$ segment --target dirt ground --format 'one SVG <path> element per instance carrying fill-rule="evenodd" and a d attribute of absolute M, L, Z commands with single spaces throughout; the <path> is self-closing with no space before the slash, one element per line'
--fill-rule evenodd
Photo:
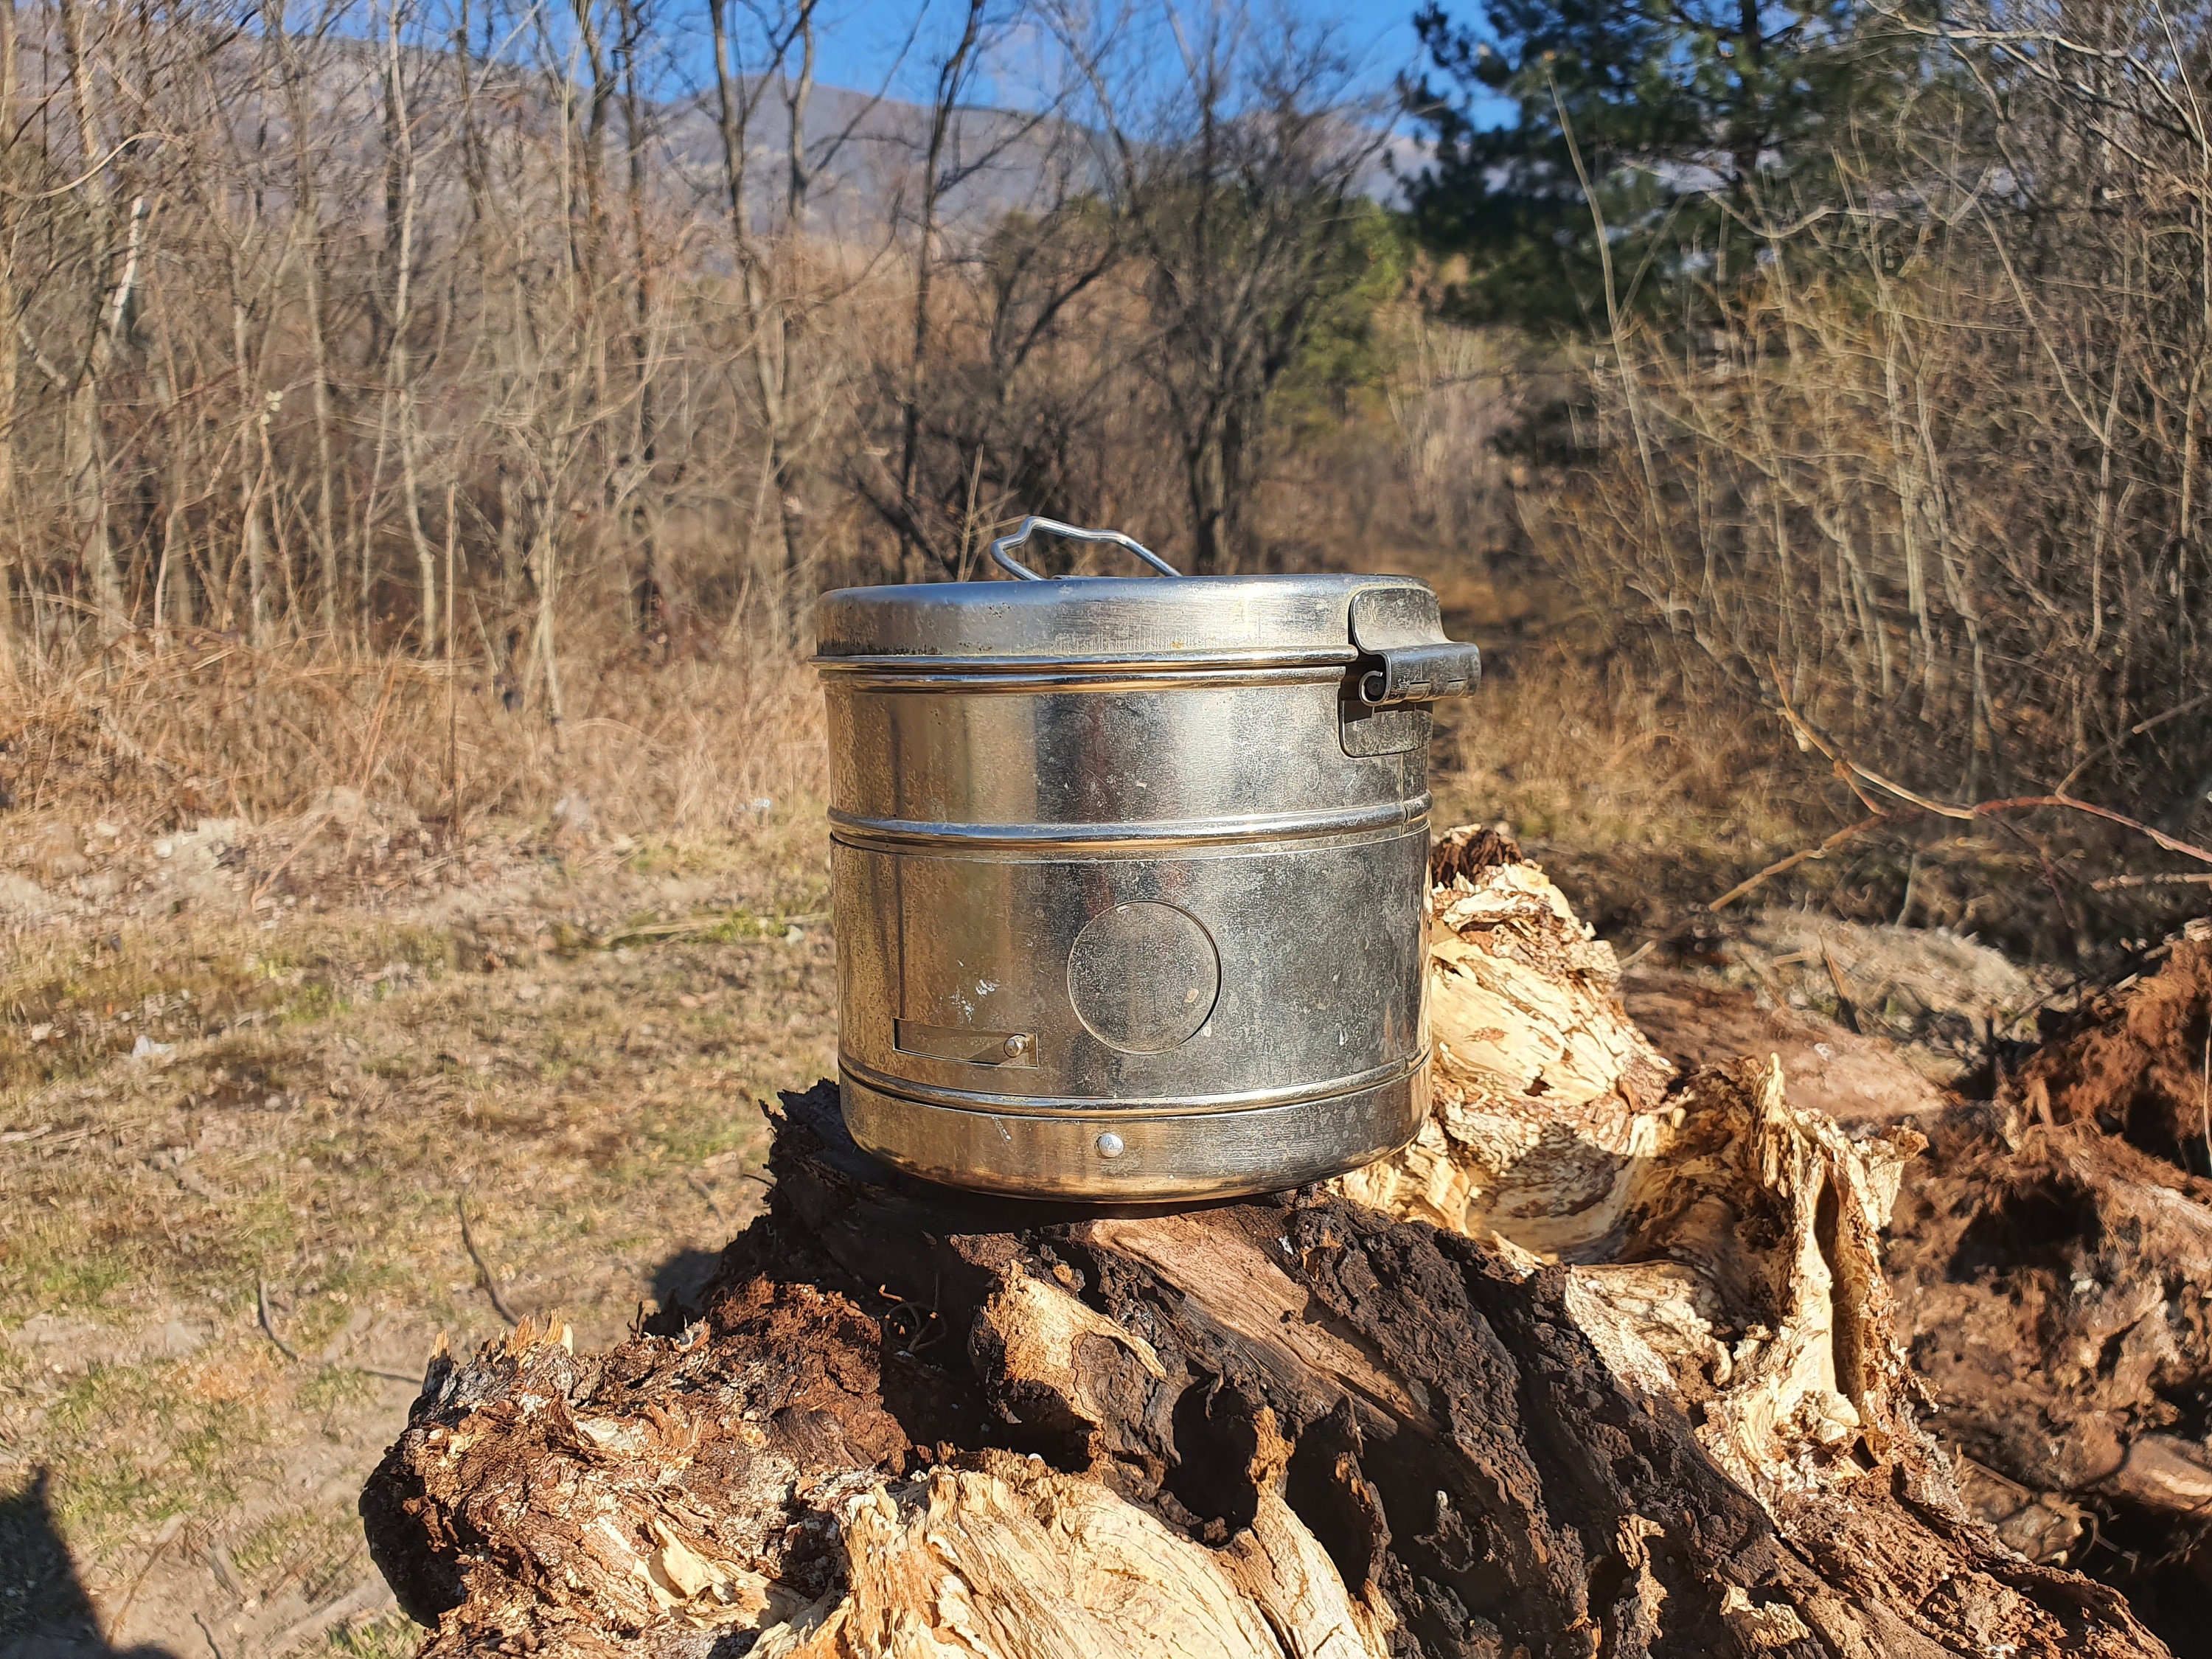
<path fill-rule="evenodd" d="M 433 1345 L 473 1346 L 514 1316 L 560 1310 L 583 1345 L 606 1346 L 647 1306 L 696 1284 L 759 1202 L 760 1098 L 831 1068 L 835 1003 L 819 813 L 767 813 L 749 833 L 672 845 L 594 835 L 580 804 L 541 825 L 477 833 L 459 845 L 343 793 L 260 833 L 221 820 L 170 835 L 9 816 L 0 850 L 0 1656 L 402 1654 L 416 1643 L 363 1552 L 355 1504 L 368 1470 L 399 1430 Z"/>

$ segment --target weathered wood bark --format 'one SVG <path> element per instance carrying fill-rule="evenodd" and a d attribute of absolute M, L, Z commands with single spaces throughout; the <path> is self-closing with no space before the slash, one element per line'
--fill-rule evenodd
<path fill-rule="evenodd" d="M 1529 866 L 1475 860 L 1448 871 L 1439 897 L 1435 1036 L 1449 1082 L 1437 1135 L 1346 1187 L 1175 1212 L 1115 1213 L 988 1200 L 895 1177 L 851 1146 L 830 1085 L 787 1097 L 777 1119 L 770 1212 L 731 1245 L 698 1310 L 675 1310 L 594 1360 L 532 1326 L 462 1362 L 444 1355 L 362 1503 L 374 1554 L 410 1611 L 439 1626 L 426 1654 L 1056 1656 L 1933 1655 L 2162 1654 L 2112 1590 L 2014 1554 L 1964 1510 L 1917 1413 L 1875 1247 L 1911 1136 L 1856 1142 L 1787 1103 L 1778 1066 L 1711 1070 L 1675 1086 L 1612 1004 L 1610 963 Z"/>

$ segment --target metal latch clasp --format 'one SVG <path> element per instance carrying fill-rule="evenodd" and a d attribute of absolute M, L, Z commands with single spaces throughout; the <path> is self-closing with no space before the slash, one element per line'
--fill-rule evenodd
<path fill-rule="evenodd" d="M 1470 694 L 1480 678 L 1480 655 L 1474 645 L 1448 641 L 1390 647 L 1372 653 L 1380 659 L 1381 666 L 1369 669 L 1359 679 L 1359 692 L 1364 702 L 1376 706 L 1410 702 L 1425 702 Z"/>
<path fill-rule="evenodd" d="M 1473 693 L 1480 679 L 1480 656 L 1476 646 L 1444 639 L 1434 595 L 1425 588 L 1369 588 L 1354 594 L 1349 608 L 1350 638 L 1362 655 L 1354 670 L 1360 700 L 1371 706 L 1428 702 Z"/>

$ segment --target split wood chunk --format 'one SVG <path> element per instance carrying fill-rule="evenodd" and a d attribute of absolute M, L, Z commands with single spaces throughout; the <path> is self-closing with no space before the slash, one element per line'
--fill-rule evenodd
<path fill-rule="evenodd" d="M 1910 1430 L 1911 1385 L 1880 1266 L 1878 1241 L 1905 1164 L 1925 1143 L 1908 1128 L 1851 1139 L 1825 1115 L 1791 1109 L 1778 1060 L 1710 1069 L 1668 1090 L 1670 1068 L 1627 1018 L 1617 997 L 1614 960 L 1537 867 L 1495 833 L 1458 831 L 1440 843 L 1432 862 L 1430 1020 L 1438 1087 L 1437 1109 L 1413 1147 L 1340 1180 L 1339 1189 L 1376 1208 L 1483 1238 L 1528 1261 L 1567 1261 L 1577 1315 L 1615 1370 L 1698 1411 L 1700 1440 L 1723 1468 L 1761 1497 L 1816 1486 L 1827 1472 L 1854 1479 Z"/>
<path fill-rule="evenodd" d="M 1441 842 L 1433 856 L 1426 1013 L 1432 1049 L 1432 1111 L 1414 1142 L 1395 1156 L 1342 1178 L 1339 1189 L 1361 1203 L 1478 1237 L 1493 1230 L 1546 1256 L 1571 1260 L 1611 1255 L 1627 1174 L 1656 1147 L 1670 1125 L 1667 1091 L 1674 1069 L 1626 1017 L 1616 994 L 1618 970 L 1610 946 L 1595 938 L 1540 870 L 1495 832 L 1460 830 Z"/>
<path fill-rule="evenodd" d="M 1790 1106 L 1776 1066 L 1709 1071 L 1677 1085 L 1610 1003 L 1609 967 L 1533 868 L 1475 863 L 1439 892 L 1437 1038 L 1460 1115 L 1387 1168 L 1326 1189 L 1175 1212 L 1117 1212 L 990 1200 L 896 1176 L 852 1146 L 830 1084 L 787 1097 L 776 1117 L 770 1211 L 730 1246 L 700 1308 L 587 1360 L 529 1326 L 464 1362 L 442 1360 L 362 1499 L 373 1552 L 409 1611 L 438 1626 L 424 1653 L 1036 1659 L 1118 1655 L 1376 1659 L 1773 1654 L 1828 1659 L 1934 1654 L 2162 1654 L 2112 1591 L 2018 1557 L 1966 1514 L 1916 1416 L 1874 1247 L 1910 1137 L 1858 1140 Z"/>
<path fill-rule="evenodd" d="M 1282 1659 L 1285 1632 L 1295 1653 L 1316 1659 L 1386 1659 L 1395 1619 L 1378 1595 L 1354 1602 L 1329 1557 L 1281 1493 L 1290 1449 L 1263 1407 L 1255 1421 L 1256 1454 L 1246 1470 L 1255 1496 L 1251 1517 L 1224 1545 L 1212 1548 L 1095 1480 L 1072 1476 L 1006 1451 L 985 1451 L 972 1468 L 941 1468 L 897 1494 L 880 1486 L 847 1504 L 842 1518 L 852 1583 L 846 1595 L 767 1632 L 753 1652 L 798 1659 L 971 1659 L 977 1655 L 1091 1656 L 1135 1651 L 1209 1659 Z"/>

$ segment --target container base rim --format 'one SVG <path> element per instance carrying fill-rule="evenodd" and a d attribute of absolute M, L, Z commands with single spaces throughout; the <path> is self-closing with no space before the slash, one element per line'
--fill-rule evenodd
<path fill-rule="evenodd" d="M 1028 1114 L 950 1108 L 893 1094 L 840 1069 L 841 1101 L 848 1129 L 863 1150 L 908 1173 L 945 1185 L 1014 1196 L 1123 1202 L 1191 1201 L 1286 1189 L 1345 1173 L 1397 1151 L 1416 1134 L 1428 1111 L 1429 1070 L 1425 1057 L 1410 1073 L 1364 1088 L 1279 1104 L 1189 1115 L 1152 1115 L 1122 1108 Z"/>

